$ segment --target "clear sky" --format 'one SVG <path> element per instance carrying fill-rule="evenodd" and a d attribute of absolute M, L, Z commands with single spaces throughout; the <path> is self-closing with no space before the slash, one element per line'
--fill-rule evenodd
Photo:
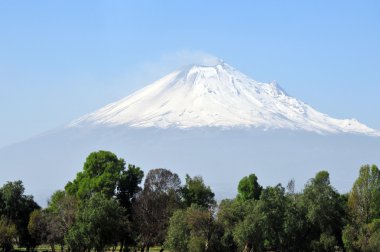
<path fill-rule="evenodd" d="M 207 53 L 221 58 L 234 67 L 258 81 L 276 81 L 290 94 L 306 102 L 322 112 L 338 118 L 355 118 L 371 127 L 380 129 L 380 1 L 224 1 L 77 1 L 29 1 L 0 1 L 0 101 L 1 115 L 0 146 L 19 141 L 62 125 L 84 114 L 123 97 L 174 69 Z"/>

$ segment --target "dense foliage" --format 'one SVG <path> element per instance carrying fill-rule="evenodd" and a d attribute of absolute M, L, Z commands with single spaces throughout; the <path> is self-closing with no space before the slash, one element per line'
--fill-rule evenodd
<path fill-rule="evenodd" d="M 380 170 L 374 165 L 365 165 L 360 168 L 359 176 L 348 194 L 340 194 L 330 183 L 330 177 L 327 171 L 318 172 L 304 187 L 300 192 L 295 192 L 295 183 L 292 179 L 285 188 L 281 185 L 263 187 L 254 173 L 241 179 L 237 187 L 238 193 L 234 199 L 224 199 L 218 205 L 211 189 L 200 176 L 192 177 L 186 174 L 184 186 L 177 174 L 162 168 L 150 170 L 147 174 L 143 183 L 144 173 L 139 167 L 130 164 L 126 167 L 126 162 L 107 150 L 90 153 L 82 170 L 75 179 L 67 183 L 65 190 L 55 192 L 51 197 L 46 208 L 42 209 L 34 201 L 32 196 L 24 194 L 25 190 L 21 181 L 8 182 L 0 188 L 0 250 L 4 252 L 12 251 L 16 247 L 23 247 L 28 251 L 32 251 L 40 244 L 48 245 L 53 252 L 59 247 L 61 251 L 83 252 L 112 250 L 129 251 L 136 249 L 147 252 L 154 245 L 173 252 L 204 251 L 374 251 L 380 251 Z"/>
<path fill-rule="evenodd" d="M 16 240 L 19 245 L 25 247 L 28 251 L 32 249 L 36 246 L 36 241 L 30 234 L 28 230 L 29 217 L 34 210 L 39 208 L 38 204 L 34 201 L 32 196 L 24 194 L 25 189 L 21 181 L 17 181 L 13 182 L 8 182 L 0 188 L 0 217 L 1 219 L 0 228 L 5 230 L 3 236 L 3 232 L 0 233 L 0 247 L 5 251 L 11 250 L 13 242 L 9 243 L 10 240 Z"/>

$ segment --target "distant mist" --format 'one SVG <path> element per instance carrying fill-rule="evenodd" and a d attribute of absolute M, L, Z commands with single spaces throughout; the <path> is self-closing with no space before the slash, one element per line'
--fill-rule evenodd
<path fill-rule="evenodd" d="M 148 129 L 133 129 L 121 127 L 111 128 L 69 128 L 57 130 L 21 143 L 0 149 L 0 183 L 20 179 L 24 181 L 27 192 L 33 194 L 40 204 L 46 205 L 47 200 L 53 191 L 60 189 L 81 170 L 86 157 L 90 152 L 100 150 L 110 150 L 130 163 L 141 167 L 146 172 L 151 169 L 160 167 L 169 169 L 179 174 L 182 180 L 186 174 L 203 176 L 206 183 L 210 185 L 215 192 L 218 200 L 235 196 L 238 181 L 243 177 L 254 172 L 263 186 L 274 185 L 280 181 L 284 186 L 291 179 L 295 178 L 297 190 L 301 190 L 306 182 L 322 169 L 330 172 L 332 184 L 342 193 L 349 191 L 358 173 L 359 167 L 363 164 L 380 164 L 380 142 L 378 138 L 347 134 L 333 135 L 321 135 L 299 131 L 272 130 L 268 131 L 245 129 L 224 130 L 217 128 L 200 128 L 188 130 L 146 128 Z"/>

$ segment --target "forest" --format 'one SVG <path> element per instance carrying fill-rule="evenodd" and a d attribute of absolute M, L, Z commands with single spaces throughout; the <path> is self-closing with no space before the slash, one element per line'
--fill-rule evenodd
<path fill-rule="evenodd" d="M 85 161 L 82 170 L 60 190 L 52 194 L 46 207 L 42 208 L 34 200 L 33 195 L 26 195 L 22 181 L 6 182 L 0 189 L 0 248 L 2 252 L 15 251 L 68 251 L 72 252 L 109 251 L 169 251 L 173 252 L 202 251 L 341 251 L 380 251 L 380 171 L 376 165 L 364 165 L 358 168 L 358 176 L 349 193 L 341 194 L 331 185 L 328 171 L 320 171 L 304 185 L 301 191 L 295 191 L 295 180 L 290 180 L 286 186 L 281 184 L 263 187 L 254 173 L 242 178 L 237 186 L 237 194 L 235 198 L 216 201 L 214 192 L 205 183 L 201 176 L 186 176 L 183 183 L 177 174 L 167 169 L 160 168 L 150 170 L 146 175 L 141 168 L 127 163 L 110 151 L 98 151 L 90 154 Z"/>

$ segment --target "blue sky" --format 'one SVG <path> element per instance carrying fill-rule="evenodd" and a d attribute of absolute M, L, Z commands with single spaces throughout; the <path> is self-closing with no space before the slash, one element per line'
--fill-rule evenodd
<path fill-rule="evenodd" d="M 338 118 L 356 118 L 371 127 L 380 129 L 380 1 L 207 1 L 73 1 L 0 1 L 0 101 L 1 115 L 0 146 L 19 141 L 62 125 L 84 114 L 125 96 L 185 63 L 205 54 L 215 55 L 258 81 L 276 81 L 290 94 L 308 103 L 320 111 Z"/>

